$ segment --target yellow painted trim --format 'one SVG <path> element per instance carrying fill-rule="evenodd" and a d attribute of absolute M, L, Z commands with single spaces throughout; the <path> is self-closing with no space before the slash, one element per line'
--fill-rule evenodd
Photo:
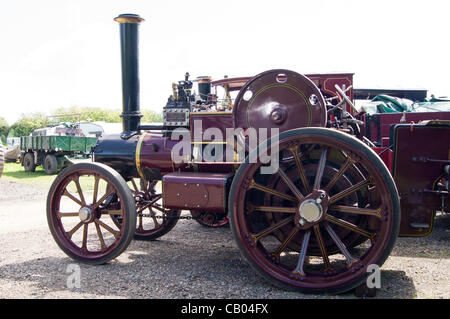
<path fill-rule="evenodd" d="M 351 80 L 347 77 L 328 77 L 330 78 L 326 78 L 323 83 L 323 87 L 322 90 L 326 92 L 334 95 L 339 97 L 338 93 L 334 91 L 327 90 L 325 87 L 326 87 L 326 82 L 330 80 L 345 80 L 348 82 L 349 86 L 352 85 L 352 80 Z M 350 91 L 350 94 L 353 90 L 353 87 Z"/>
<path fill-rule="evenodd" d="M 114 20 L 119 23 L 133 23 L 138 24 L 145 20 L 143 18 L 137 17 L 116 17 Z"/>
<path fill-rule="evenodd" d="M 191 111 L 190 116 L 202 116 L 219 115 L 225 116 L 227 115 L 231 115 L 234 113 L 230 112 L 192 112 Z"/>
<path fill-rule="evenodd" d="M 142 144 L 144 137 L 149 133 L 145 133 L 141 135 L 138 141 L 136 148 L 136 166 L 138 173 L 141 178 L 145 180 L 145 178 L 141 169 L 140 160 L 141 150 Z"/>

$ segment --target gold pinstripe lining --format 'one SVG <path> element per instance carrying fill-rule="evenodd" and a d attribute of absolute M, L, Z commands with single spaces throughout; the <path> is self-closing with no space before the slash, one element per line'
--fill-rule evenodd
<path fill-rule="evenodd" d="M 136 166 L 138 173 L 141 178 L 145 180 L 143 173 L 141 169 L 140 157 L 141 153 L 142 144 L 144 137 L 149 133 L 143 133 L 140 137 L 137 144 L 136 149 Z"/>

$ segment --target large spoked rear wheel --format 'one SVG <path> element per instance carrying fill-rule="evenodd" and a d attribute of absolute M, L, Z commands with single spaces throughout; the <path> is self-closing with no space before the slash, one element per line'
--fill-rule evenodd
<path fill-rule="evenodd" d="M 127 247 L 132 239 L 136 224 L 136 212 L 134 199 L 124 179 L 113 169 L 105 165 L 97 163 L 79 163 L 65 169 L 57 176 L 50 189 L 47 201 L 47 217 L 50 230 L 59 247 L 69 256 L 78 261 L 91 264 L 104 264 L 120 255 Z M 121 215 L 122 222 L 119 228 L 110 219 L 110 214 Z"/>
<path fill-rule="evenodd" d="M 266 146 L 260 146 L 258 150 L 273 155 L 271 163 L 279 161 L 278 169 L 272 174 L 263 174 L 260 169 L 268 164 L 246 162 L 240 166 L 232 183 L 229 200 L 231 228 L 236 241 L 244 257 L 256 271 L 273 283 L 284 288 L 311 293 L 342 293 L 363 284 L 367 276 L 367 267 L 372 264 L 382 265 L 392 250 L 398 234 L 400 214 L 399 197 L 390 173 L 376 154 L 363 143 L 349 135 L 334 130 L 321 128 L 303 128 L 284 132 L 279 135 L 279 144 L 272 138 Z"/>

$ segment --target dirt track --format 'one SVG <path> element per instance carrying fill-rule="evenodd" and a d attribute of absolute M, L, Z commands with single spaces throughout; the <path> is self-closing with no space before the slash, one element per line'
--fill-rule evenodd
<path fill-rule="evenodd" d="M 0 181 L 0 298 L 192 298 L 354 298 L 352 293 L 337 296 L 309 295 L 283 291 L 269 284 L 261 278 L 242 260 L 228 228 L 212 229 L 202 227 L 194 221 L 180 220 L 174 229 L 159 240 L 152 242 L 133 241 L 126 251 L 118 258 L 105 266 L 92 266 L 80 265 L 80 288 L 67 289 L 68 268 L 73 262 L 59 249 L 51 236 L 46 222 L 45 211 L 46 190 L 21 184 Z M 392 254 L 382 268 L 382 287 L 377 293 L 377 298 L 450 298 L 450 281 L 448 275 L 450 268 L 450 252 L 448 246 L 450 238 L 450 216 L 438 216 L 433 234 L 425 238 L 399 238 Z"/>

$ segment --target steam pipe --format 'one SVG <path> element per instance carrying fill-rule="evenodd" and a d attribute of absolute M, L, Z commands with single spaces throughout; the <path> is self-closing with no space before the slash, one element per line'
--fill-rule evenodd
<path fill-rule="evenodd" d="M 143 116 L 140 111 L 139 94 L 139 80 L 138 63 L 139 59 L 138 52 L 138 34 L 139 24 L 144 20 L 139 15 L 133 14 L 121 14 L 113 20 L 117 21 L 120 25 L 121 52 L 122 72 L 122 99 L 123 111 L 121 115 L 123 122 L 123 131 L 121 135 L 124 140 L 136 134 L 139 130 L 140 118 Z"/>

